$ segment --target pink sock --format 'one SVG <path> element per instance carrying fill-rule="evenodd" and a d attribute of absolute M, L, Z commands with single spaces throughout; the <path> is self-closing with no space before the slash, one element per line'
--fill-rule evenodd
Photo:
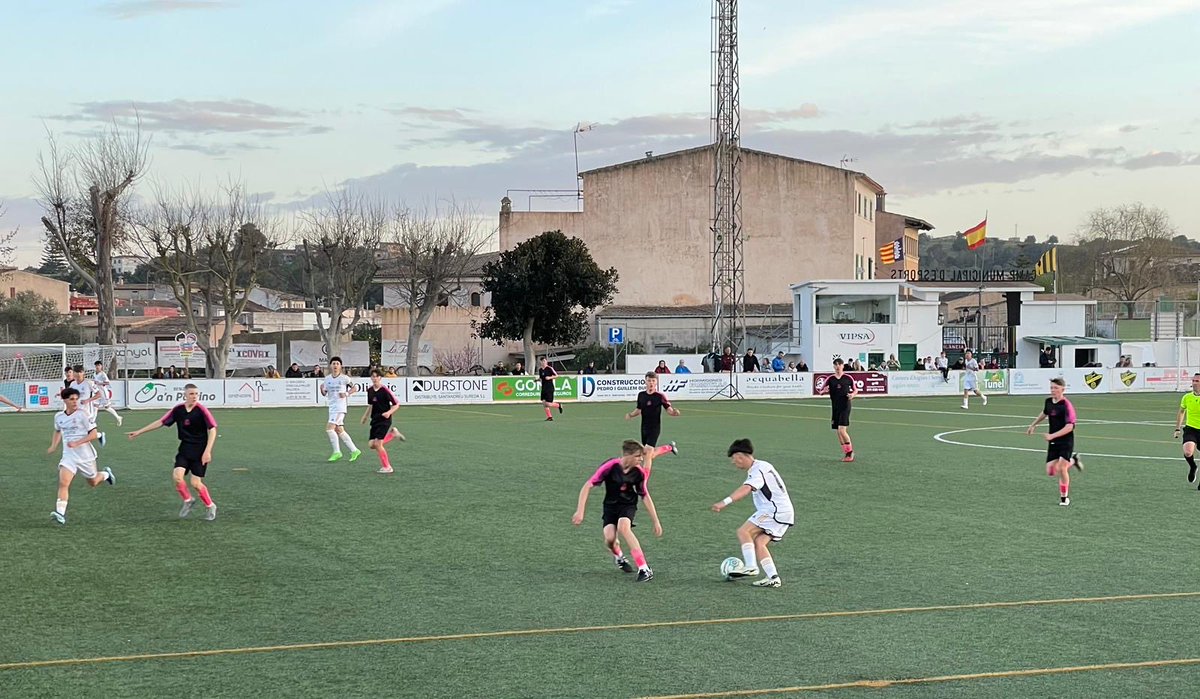
<path fill-rule="evenodd" d="M 391 469 L 390 460 L 385 450 L 379 450 L 379 457 L 382 464 L 384 468 Z"/>
<path fill-rule="evenodd" d="M 545 407 L 545 412 L 547 417 L 552 417 L 550 407 Z"/>
<path fill-rule="evenodd" d="M 619 544 L 615 543 L 609 548 L 616 557 L 622 557 L 623 553 Z"/>
<path fill-rule="evenodd" d="M 176 482 L 176 488 L 179 493 L 184 501 L 188 501 L 192 500 L 191 495 L 187 486 L 184 482 Z"/>
<path fill-rule="evenodd" d="M 842 449 L 844 453 L 848 454 L 852 451 L 852 447 L 851 443 L 844 443 L 846 444 L 842 444 Z"/>
<path fill-rule="evenodd" d="M 640 568 L 645 567 L 646 565 L 646 560 L 643 553 L 640 549 L 633 549 L 631 552 L 631 556 L 635 564 Z"/>
<path fill-rule="evenodd" d="M 1060 495 L 1062 497 L 1067 497 L 1069 489 L 1069 484 L 1065 483 L 1059 483 Z"/>
<path fill-rule="evenodd" d="M 654 453 L 656 457 L 673 451 L 670 445 L 664 445 L 655 448 Z"/>
<path fill-rule="evenodd" d="M 206 487 L 202 485 L 197 490 L 200 498 L 206 507 L 208 506 L 212 506 L 213 502 Z"/>
<path fill-rule="evenodd" d="M 385 437 L 381 441 L 382 444 L 386 444 L 395 438 L 395 432 L 389 431 Z"/>

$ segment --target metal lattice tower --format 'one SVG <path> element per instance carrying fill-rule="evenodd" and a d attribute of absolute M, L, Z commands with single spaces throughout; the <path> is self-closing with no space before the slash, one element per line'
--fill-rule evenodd
<path fill-rule="evenodd" d="M 711 283 L 713 310 L 712 336 L 714 351 L 720 352 L 724 346 L 731 346 L 738 352 L 745 337 L 745 323 L 741 209 L 740 95 L 737 38 L 737 0 L 713 0 L 713 17 L 712 76 L 713 98 L 711 123 L 714 167 L 713 186 L 712 249 L 712 268 Z"/>

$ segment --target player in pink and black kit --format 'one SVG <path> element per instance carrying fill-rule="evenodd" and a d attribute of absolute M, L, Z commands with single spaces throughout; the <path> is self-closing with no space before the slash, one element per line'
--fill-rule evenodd
<path fill-rule="evenodd" d="M 1074 435 L 1076 423 L 1076 415 L 1074 407 L 1065 396 L 1065 381 L 1061 378 L 1055 378 L 1050 381 L 1050 397 L 1045 400 L 1043 411 L 1028 428 L 1027 434 L 1032 435 L 1039 423 L 1048 418 L 1050 431 L 1044 436 L 1048 444 L 1046 464 L 1047 476 L 1058 476 L 1060 493 L 1060 506 L 1070 505 L 1069 490 L 1069 470 L 1073 466 L 1080 471 L 1084 468 L 1078 454 L 1074 452 Z"/>
<path fill-rule="evenodd" d="M 657 445 L 661 430 L 661 414 L 664 410 L 673 417 L 679 416 L 680 412 L 674 408 L 665 394 L 658 392 L 658 375 L 654 372 L 647 372 L 645 376 L 645 389 L 638 394 L 635 410 L 626 414 L 626 420 L 641 416 L 641 442 L 655 457 L 667 453 L 679 454 L 675 442 L 659 447 Z"/>
<path fill-rule="evenodd" d="M 176 488 L 183 500 L 183 505 L 179 514 L 180 518 L 188 517 L 194 502 L 184 476 L 191 473 L 190 484 L 197 492 L 206 509 L 205 519 L 209 521 L 215 520 L 217 509 L 203 480 L 212 458 L 212 450 L 217 437 L 217 423 L 209 410 L 198 401 L 198 386 L 188 383 L 185 387 L 185 401 L 169 410 L 162 418 L 128 435 L 130 440 L 161 427 L 176 426 L 180 443 L 173 469 L 173 478 Z"/>
<path fill-rule="evenodd" d="M 626 572 L 633 572 L 633 568 L 623 555 L 617 535 L 623 538 L 638 569 L 637 582 L 647 582 L 653 578 L 653 572 L 647 564 L 639 542 L 632 530 L 639 496 L 643 500 L 653 525 L 655 535 L 661 537 L 663 532 L 651 497 L 648 492 L 646 482 L 653 457 L 653 453 L 634 440 L 627 440 L 622 444 L 622 457 L 607 460 L 585 483 L 579 493 L 577 509 L 571 521 L 577 526 L 583 522 L 587 500 L 591 489 L 604 484 L 606 491 L 603 507 L 603 535 L 606 548 L 613 553 L 616 566 Z"/>
<path fill-rule="evenodd" d="M 561 402 L 555 402 L 555 389 L 554 380 L 559 375 L 556 371 L 549 363 L 548 359 L 544 357 L 541 360 L 541 365 L 537 372 L 541 384 L 540 399 L 545 410 L 547 421 L 552 421 L 551 408 L 557 408 L 560 414 L 564 411 Z"/>
<path fill-rule="evenodd" d="M 825 392 L 830 396 L 832 408 L 831 425 L 832 429 L 836 430 L 843 453 L 842 462 L 854 462 L 853 446 L 848 431 L 850 420 L 851 402 L 858 393 L 857 387 L 852 377 L 844 373 L 844 361 L 839 357 L 834 359 L 834 375 L 826 378 Z"/>
<path fill-rule="evenodd" d="M 378 472 L 387 474 L 394 473 L 388 455 L 384 446 L 395 437 L 405 442 L 405 438 L 392 423 L 392 417 L 398 409 L 399 404 L 393 393 L 383 382 L 383 372 L 378 369 L 371 369 L 371 386 L 367 390 L 367 401 L 368 405 L 360 422 L 364 424 L 370 416 L 369 448 L 377 451 L 382 465 Z"/>

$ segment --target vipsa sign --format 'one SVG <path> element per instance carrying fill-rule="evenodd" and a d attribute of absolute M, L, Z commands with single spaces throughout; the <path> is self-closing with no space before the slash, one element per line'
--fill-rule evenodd
<path fill-rule="evenodd" d="M 874 331 L 868 328 L 860 328 L 862 329 L 839 331 L 837 335 L 838 340 L 844 344 L 851 345 L 870 345 L 874 343 L 876 338 Z"/>
<path fill-rule="evenodd" d="M 492 398 L 492 377 L 422 377 L 406 379 L 407 402 L 411 404 L 466 403 L 489 403 Z"/>
<path fill-rule="evenodd" d="M 521 375 L 522 376 L 500 376 L 492 378 L 492 400 L 499 402 L 526 401 L 537 401 L 540 397 L 540 381 L 537 377 Z M 573 400 L 577 398 L 578 378 L 560 375 L 554 379 L 556 400 L 564 399 Z"/>

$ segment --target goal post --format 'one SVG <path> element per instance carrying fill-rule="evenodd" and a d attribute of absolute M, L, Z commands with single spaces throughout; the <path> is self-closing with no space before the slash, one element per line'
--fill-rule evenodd
<path fill-rule="evenodd" d="M 0 394 L 26 409 L 47 409 L 51 407 L 35 395 L 29 395 L 29 383 L 46 384 L 46 393 L 50 393 L 50 385 L 57 384 L 59 391 L 63 386 L 64 370 L 69 361 L 65 344 L 0 344 Z M 1 404 L 0 408 L 9 409 Z"/>

